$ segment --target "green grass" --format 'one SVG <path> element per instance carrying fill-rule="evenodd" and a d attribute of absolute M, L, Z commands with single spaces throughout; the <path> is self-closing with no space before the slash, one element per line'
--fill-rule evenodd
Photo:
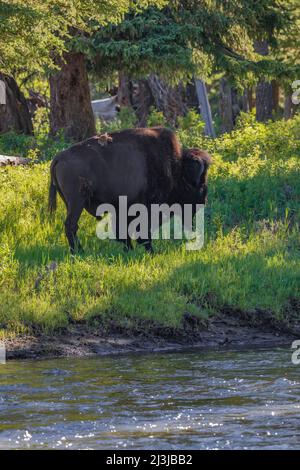
<path fill-rule="evenodd" d="M 86 213 L 81 216 L 79 234 L 85 248 L 85 255 L 75 258 L 70 256 L 63 230 L 65 209 L 60 199 L 55 220 L 48 220 L 47 199 L 49 176 L 49 162 L 34 164 L 30 167 L 0 168 L 0 336 L 28 332 L 50 332 L 67 327 L 70 322 L 85 321 L 91 325 L 116 325 L 122 327 L 146 326 L 154 322 L 158 325 L 179 328 L 185 311 L 203 317 L 214 314 L 225 306 L 249 311 L 257 309 L 268 310 L 276 316 L 285 316 L 290 310 L 292 301 L 300 298 L 300 239 L 299 232 L 300 208 L 300 116 L 288 122 L 279 121 L 265 125 L 256 123 L 249 116 L 232 135 L 225 135 L 213 141 L 204 138 L 193 119 L 182 123 L 179 135 L 185 145 L 206 147 L 213 153 L 214 163 L 209 174 L 209 202 L 205 211 L 205 246 L 201 251 L 185 251 L 184 243 L 160 240 L 154 242 L 155 255 L 151 257 L 140 248 L 125 255 L 122 245 L 112 241 L 99 241 L 95 234 L 96 221 Z M 54 260 L 58 267 L 53 271 L 48 266 Z"/>

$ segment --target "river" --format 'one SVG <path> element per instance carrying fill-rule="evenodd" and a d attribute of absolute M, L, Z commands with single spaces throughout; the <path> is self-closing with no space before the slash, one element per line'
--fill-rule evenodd
<path fill-rule="evenodd" d="M 5 365 L 0 365 L 0 449 L 155 449 L 300 449 L 300 367 L 291 363 L 291 352 L 288 348 L 270 351 L 256 351 L 186 352 L 176 353 L 112 356 L 79 359 L 75 358 L 29 361 L 10 361 Z"/>

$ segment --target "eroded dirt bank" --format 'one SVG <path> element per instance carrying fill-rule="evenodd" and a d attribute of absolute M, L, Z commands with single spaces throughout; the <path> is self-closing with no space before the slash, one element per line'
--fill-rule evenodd
<path fill-rule="evenodd" d="M 290 346 L 293 340 L 300 339 L 300 322 L 297 316 L 284 321 L 277 321 L 272 315 L 260 311 L 248 313 L 223 309 L 225 310 L 210 320 L 204 322 L 189 314 L 184 315 L 181 329 L 163 328 L 156 325 L 139 325 L 134 329 L 127 329 L 118 327 L 112 323 L 111 327 L 104 334 L 101 326 L 92 328 L 85 325 L 72 325 L 66 331 L 49 336 L 45 335 L 24 336 L 6 340 L 7 359 L 26 359 L 74 356 L 81 357 L 85 356 L 132 353 L 141 352 L 159 352 L 178 351 L 190 349 L 229 349 L 252 348 L 267 348 L 283 346 Z"/>

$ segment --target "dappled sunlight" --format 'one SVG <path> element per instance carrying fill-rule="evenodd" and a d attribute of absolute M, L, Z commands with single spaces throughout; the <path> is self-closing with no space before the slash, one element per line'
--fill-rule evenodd
<path fill-rule="evenodd" d="M 206 143 L 215 156 L 209 179 L 209 201 L 205 211 L 205 245 L 201 251 L 187 251 L 183 241 L 153 240 L 155 255 L 146 254 L 143 248 L 135 246 L 133 251 L 125 252 L 121 243 L 107 240 L 101 241 L 96 237 L 96 220 L 84 211 L 79 222 L 79 236 L 85 250 L 84 254 L 73 256 L 69 254 L 64 232 L 65 207 L 59 197 L 57 215 L 50 220 L 47 210 L 49 163 L 37 164 L 29 168 L 6 168 L 0 172 L 2 205 L 0 213 L 1 245 L 0 290 L 2 307 L 0 315 L 0 327 L 8 332 L 36 329 L 47 331 L 65 327 L 71 322 L 83 321 L 109 323 L 113 321 L 115 325 L 144 324 L 145 329 L 150 322 L 179 328 L 185 311 L 201 317 L 216 312 L 226 306 L 247 310 L 258 308 L 272 311 L 275 315 L 284 315 L 286 307 L 296 291 L 300 273 L 299 250 L 299 179 L 300 161 L 296 144 L 299 125 L 299 117 L 287 123 L 255 124 L 255 133 L 249 126 Z M 273 145 L 265 152 L 265 141 L 272 133 Z M 281 135 L 273 135 L 276 129 L 284 132 L 284 146 L 281 145 Z M 246 159 L 240 146 L 244 140 L 248 153 Z M 278 154 L 271 153 L 277 148 Z"/>

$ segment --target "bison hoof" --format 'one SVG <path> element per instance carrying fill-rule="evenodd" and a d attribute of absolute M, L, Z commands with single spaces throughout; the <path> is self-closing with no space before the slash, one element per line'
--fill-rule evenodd
<path fill-rule="evenodd" d="M 79 255 L 80 256 L 84 254 L 84 250 L 81 246 L 80 248 L 74 249 L 70 249 L 70 254 L 73 256 Z"/>

